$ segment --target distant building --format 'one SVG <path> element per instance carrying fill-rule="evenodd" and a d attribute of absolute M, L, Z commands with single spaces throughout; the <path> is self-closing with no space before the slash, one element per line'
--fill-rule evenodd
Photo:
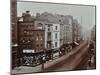
<path fill-rule="evenodd" d="M 73 32 L 72 28 L 73 30 L 72 26 L 73 27 L 72 23 L 73 21 L 73 17 L 69 15 L 67 16 L 65 16 L 65 21 L 64 19 L 65 28 L 64 26 L 65 30 L 65 34 L 63 35 L 66 35 L 65 39 L 66 37 L 65 41 L 66 43 L 64 44 L 69 44 L 67 43 L 71 44 L 73 41 Z"/>
<path fill-rule="evenodd" d="M 46 23 L 45 21 L 45 47 L 48 48 L 60 48 L 60 46 L 64 45 L 62 44 L 72 43 L 73 40 L 72 35 L 73 35 L 72 32 L 72 23 L 73 17 L 69 15 L 66 16 L 57 14 L 54 15 L 54 14 L 46 12 L 45 12 L 41 14 L 38 14 L 38 17 L 42 18 L 40 19 L 45 19 Z"/>
<path fill-rule="evenodd" d="M 91 40 L 95 41 L 96 43 L 96 25 L 92 28 L 91 33 Z"/>
<path fill-rule="evenodd" d="M 34 29 L 33 31 L 34 27 L 34 20 L 31 16 L 29 12 L 30 11 L 26 11 L 26 13 L 24 13 L 23 12 L 22 17 L 19 18 L 18 24 L 18 28 L 19 36 L 18 34 L 20 48 L 23 50 L 26 49 L 33 49 L 33 45 L 34 39 L 33 41 L 34 35 L 33 37 L 34 31 L 33 33 Z"/>
<path fill-rule="evenodd" d="M 75 18 L 73 21 L 73 38 L 76 43 L 78 39 L 78 22 Z"/>
<path fill-rule="evenodd" d="M 78 22 L 78 27 L 77 30 L 78 28 L 77 34 L 78 32 L 77 37 L 77 41 L 83 40 L 82 39 L 82 27 Z"/>
<path fill-rule="evenodd" d="M 64 45 L 65 44 L 69 44 L 67 43 L 71 44 L 72 42 L 72 23 L 73 17 L 69 15 L 56 15 L 58 16 L 58 20 L 60 24 L 60 46 Z"/>
<path fill-rule="evenodd" d="M 43 18 L 45 21 L 45 48 L 48 49 L 56 49 L 60 48 L 60 24 L 56 17 L 52 14 L 50 13 L 45 12 L 41 14 L 40 18 Z"/>

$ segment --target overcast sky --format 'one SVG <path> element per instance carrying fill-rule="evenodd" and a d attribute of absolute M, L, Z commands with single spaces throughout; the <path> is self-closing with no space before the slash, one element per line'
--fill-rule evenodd
<path fill-rule="evenodd" d="M 49 12 L 55 14 L 70 15 L 71 15 L 75 18 L 73 19 L 77 19 L 80 24 L 81 22 L 81 16 L 82 18 L 82 25 L 81 23 L 82 27 L 86 28 L 84 29 L 88 29 L 92 28 L 95 24 L 95 6 L 86 6 L 80 5 L 82 6 L 78 5 L 73 5 L 63 4 L 59 4 L 45 3 L 30 2 L 17 2 L 17 15 L 20 16 L 22 15 L 22 12 L 26 12 L 24 11 L 29 10 L 33 16 L 34 15 L 38 12 L 38 13 Z"/>

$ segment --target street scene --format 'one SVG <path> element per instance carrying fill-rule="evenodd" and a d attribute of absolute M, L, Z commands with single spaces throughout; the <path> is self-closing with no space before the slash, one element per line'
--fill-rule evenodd
<path fill-rule="evenodd" d="M 96 32 L 95 13 L 95 6 L 89 5 L 91 6 L 85 5 L 73 5 L 67 4 L 47 3 L 39 2 L 23 1 L 11 0 L 11 47 L 11 74 L 22 74 L 27 73 L 25 74 L 32 73 L 51 72 L 69 71 L 80 70 L 87 70 L 96 69 Z"/>

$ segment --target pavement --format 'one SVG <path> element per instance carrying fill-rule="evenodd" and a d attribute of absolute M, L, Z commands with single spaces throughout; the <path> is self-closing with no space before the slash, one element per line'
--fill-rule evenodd
<path fill-rule="evenodd" d="M 94 55 L 90 58 L 92 59 L 88 61 L 91 61 L 91 65 L 90 67 L 88 64 L 87 69 L 96 69 L 96 64 L 95 59 L 95 55 Z"/>
<path fill-rule="evenodd" d="M 69 53 L 65 55 L 63 55 L 63 56 L 53 60 L 49 61 L 44 64 L 44 69 L 47 69 L 55 65 L 56 64 L 58 64 L 67 59 L 72 55 L 74 54 L 81 48 L 85 45 L 87 44 L 84 42 L 82 43 L 77 47 L 75 49 L 71 49 L 73 50 Z M 43 72 L 42 67 L 42 65 L 40 65 L 33 67 L 24 66 L 16 67 L 13 71 L 12 69 L 11 74 L 19 74 L 28 73 L 32 73 Z M 77 59 L 77 61 L 78 61 L 78 60 Z"/>

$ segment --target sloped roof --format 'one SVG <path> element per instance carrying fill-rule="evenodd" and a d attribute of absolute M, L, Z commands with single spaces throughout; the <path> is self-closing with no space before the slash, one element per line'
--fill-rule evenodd
<path fill-rule="evenodd" d="M 53 23 L 62 24 L 68 24 L 69 22 L 69 17 L 70 15 L 67 16 L 66 14 L 66 16 L 57 14 L 47 13 L 49 12 L 45 12 L 41 14 L 39 18 L 38 16 L 38 19 L 43 19 L 49 23 Z"/>

